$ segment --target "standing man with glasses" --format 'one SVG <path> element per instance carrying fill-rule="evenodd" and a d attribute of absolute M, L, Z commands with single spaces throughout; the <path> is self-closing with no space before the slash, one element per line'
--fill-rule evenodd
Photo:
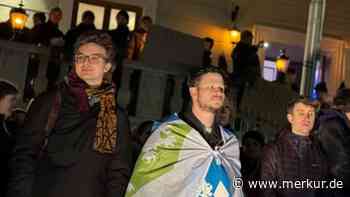
<path fill-rule="evenodd" d="M 28 118 L 25 123 L 24 127 L 17 139 L 11 164 L 13 175 L 9 184 L 8 197 L 76 197 L 80 196 L 89 197 L 116 197 L 123 196 L 130 176 L 132 167 L 131 140 L 128 119 L 124 111 L 118 107 L 114 93 L 115 89 L 110 80 L 105 77 L 111 70 L 114 51 L 111 38 L 108 34 L 96 31 L 81 35 L 75 45 L 74 52 L 74 67 L 64 82 L 55 89 L 45 93 L 37 98 L 32 105 L 28 113 Z"/>
<path fill-rule="evenodd" d="M 197 196 L 224 196 L 239 197 L 243 196 L 241 188 L 233 186 L 235 179 L 240 177 L 239 144 L 235 136 L 230 132 L 219 125 L 216 119 L 216 115 L 223 105 L 225 97 L 225 84 L 224 75 L 220 69 L 215 67 L 204 67 L 192 73 L 188 82 L 188 86 L 192 102 L 189 109 L 179 114 L 174 114 L 169 117 L 162 123 L 154 131 L 148 139 L 141 152 L 133 172 L 131 180 L 129 184 L 126 196 L 180 197 Z"/>

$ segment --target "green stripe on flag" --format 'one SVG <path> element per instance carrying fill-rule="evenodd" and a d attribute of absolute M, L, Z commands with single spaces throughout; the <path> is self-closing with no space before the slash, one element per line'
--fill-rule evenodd
<path fill-rule="evenodd" d="M 160 132 L 160 138 L 153 146 L 152 150 L 147 151 L 143 149 L 139 156 L 134 169 L 133 174 L 131 178 L 126 196 L 127 197 L 133 196 L 139 189 L 148 183 L 165 174 L 171 171 L 175 167 L 174 163 L 178 161 L 182 147 L 186 137 L 190 132 L 192 128 L 187 124 L 181 121 L 177 121 L 169 124 L 165 127 L 161 127 L 162 129 Z M 155 133 L 159 131 L 155 131 Z"/>

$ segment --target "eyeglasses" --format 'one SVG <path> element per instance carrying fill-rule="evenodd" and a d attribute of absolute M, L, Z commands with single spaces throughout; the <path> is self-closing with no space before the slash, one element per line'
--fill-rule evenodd
<path fill-rule="evenodd" d="M 84 63 L 88 60 L 89 63 L 92 64 L 99 64 L 106 63 L 104 62 L 108 59 L 101 54 L 86 55 L 80 54 L 76 54 L 74 58 L 75 58 L 75 63 L 79 64 L 83 64 Z"/>
<path fill-rule="evenodd" d="M 210 91 L 218 91 L 224 93 L 225 91 L 225 87 L 223 86 L 216 86 L 210 85 L 206 85 L 204 86 L 198 86 L 198 88 Z"/>

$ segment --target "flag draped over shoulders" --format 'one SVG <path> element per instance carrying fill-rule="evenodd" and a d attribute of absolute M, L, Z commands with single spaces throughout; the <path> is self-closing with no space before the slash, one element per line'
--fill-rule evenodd
<path fill-rule="evenodd" d="M 198 131 L 182 120 L 178 118 L 176 113 L 158 126 L 147 141 L 140 154 L 128 186 L 126 197 L 139 197 L 143 196 L 162 197 L 227 197 L 243 197 L 242 188 L 234 188 L 233 183 L 235 177 L 240 177 L 239 143 L 234 135 L 220 128 L 223 139 L 223 145 L 213 150 Z"/>

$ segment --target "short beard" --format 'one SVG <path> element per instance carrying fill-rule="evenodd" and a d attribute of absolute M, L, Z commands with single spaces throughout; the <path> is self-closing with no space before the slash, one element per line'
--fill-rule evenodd
<path fill-rule="evenodd" d="M 204 111 L 210 112 L 216 114 L 220 109 L 221 108 L 217 108 L 217 109 L 213 107 L 206 105 L 208 104 L 203 104 L 203 105 L 199 102 L 198 101 L 199 108 L 200 108 Z"/>

